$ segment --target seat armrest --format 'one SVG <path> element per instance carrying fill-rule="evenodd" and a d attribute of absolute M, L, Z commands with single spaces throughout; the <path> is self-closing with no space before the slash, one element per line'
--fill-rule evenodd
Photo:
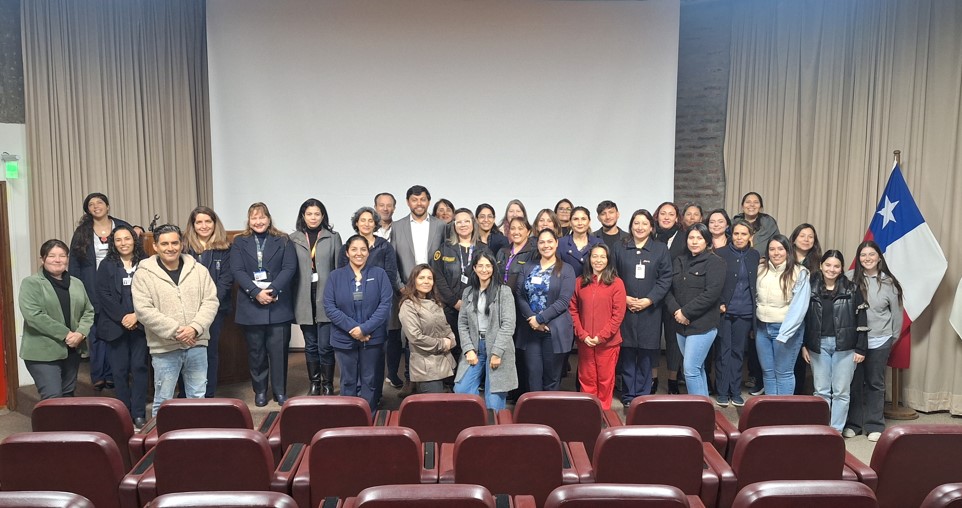
<path fill-rule="evenodd" d="M 343 501 L 336 497 L 325 497 L 321 502 L 317 508 L 343 508 Z"/>
<path fill-rule="evenodd" d="M 873 492 L 877 490 L 878 484 L 878 475 L 872 468 L 861 461 L 849 452 L 846 451 L 844 463 L 847 469 L 849 469 L 854 472 L 859 482 L 864 484 L 873 490 Z"/>
<path fill-rule="evenodd" d="M 438 443 L 432 442 L 423 442 L 422 449 L 421 481 L 422 484 L 436 484 L 439 480 L 438 455 L 439 449 Z"/>
<path fill-rule="evenodd" d="M 280 433 L 280 415 L 278 417 L 268 431 L 266 435 L 274 460 L 275 467 L 279 465 L 283 454 L 285 450 L 282 449 L 282 443 Z"/>
<path fill-rule="evenodd" d="M 514 497 L 514 508 L 537 508 L 536 502 L 534 497 L 530 495 L 518 495 Z"/>
<path fill-rule="evenodd" d="M 715 475 L 717 479 L 716 494 L 712 500 L 706 498 L 704 489 L 702 497 L 706 506 L 722 506 L 726 507 L 731 506 L 737 493 L 737 479 L 731 467 L 718 452 L 712 443 L 703 443 L 703 455 L 708 471 Z"/>
<path fill-rule="evenodd" d="M 454 466 L 453 461 L 454 443 L 442 443 L 440 446 L 440 451 L 438 463 L 438 483 L 454 483 Z"/>
<path fill-rule="evenodd" d="M 388 426 L 399 426 L 399 411 L 393 411 L 390 415 L 388 420 L 387 423 Z"/>
<path fill-rule="evenodd" d="M 716 427 L 722 430 L 727 436 L 727 447 L 726 460 L 731 461 L 734 448 L 740 433 L 737 427 L 732 423 L 719 411 L 715 411 L 715 421 Z"/>
<path fill-rule="evenodd" d="M 119 499 L 120 503 L 123 508 L 142 508 L 147 502 L 140 499 L 139 488 L 142 479 L 147 471 L 152 471 L 152 469 L 155 453 L 153 450 L 140 459 L 127 474 L 123 477 L 119 486 Z"/>
<path fill-rule="evenodd" d="M 310 454 L 305 452 L 297 467 L 294 476 L 292 480 L 290 494 L 297 504 L 299 508 L 316 508 L 311 505 L 311 493 L 309 472 L 310 470 Z"/>
<path fill-rule="evenodd" d="M 144 472 L 138 485 L 138 494 L 139 502 L 143 505 L 149 504 L 154 499 L 158 496 L 157 487 L 156 468 L 150 467 Z"/>
<path fill-rule="evenodd" d="M 497 424 L 513 424 L 513 415 L 512 410 L 508 409 L 503 409 L 497 412 Z"/>
<path fill-rule="evenodd" d="M 586 450 L 584 443 L 580 442 L 569 442 L 564 445 L 567 446 L 570 459 L 570 465 L 574 470 L 580 483 L 594 483 L 594 475 L 593 466 Z"/>
<path fill-rule="evenodd" d="M 151 432 L 156 432 L 156 418 L 151 418 L 140 431 L 135 431 L 128 441 L 128 446 L 131 458 L 131 463 L 135 463 L 141 459 L 147 451 L 144 444 L 147 435 Z"/>
<path fill-rule="evenodd" d="M 355 508 L 357 498 L 355 497 L 350 497 L 345 499 L 344 499 L 340 505 L 340 508 Z"/>
<path fill-rule="evenodd" d="M 498 424 L 498 419 L 496 410 L 491 409 L 485 409 L 486 417 L 486 425 L 494 425 Z"/>
<path fill-rule="evenodd" d="M 728 436 L 723 430 L 716 425 L 715 430 L 714 428 L 713 444 L 716 450 L 723 457 L 727 457 L 728 443 L 729 441 Z"/>
<path fill-rule="evenodd" d="M 686 495 L 689 504 L 689 508 L 705 508 L 710 505 L 706 505 L 700 497 L 696 495 Z M 710 508 L 714 508 L 713 504 Z"/>
<path fill-rule="evenodd" d="M 254 429 L 265 436 L 269 436 L 273 430 L 278 424 L 280 415 L 278 411 L 270 411 Z"/>
<path fill-rule="evenodd" d="M 290 494 L 294 476 L 298 470 L 298 466 L 305 456 L 308 449 L 307 446 L 301 443 L 294 443 L 288 448 L 275 469 L 271 482 L 271 489 L 272 491 Z"/>
<path fill-rule="evenodd" d="M 388 421 L 392 414 L 397 412 L 395 411 L 383 410 L 379 410 L 375 412 L 373 417 L 372 426 L 384 426 L 388 425 Z"/>
<path fill-rule="evenodd" d="M 583 443 L 579 442 L 562 442 L 562 484 L 574 484 L 581 483 L 581 475 L 583 470 L 590 468 L 590 459 L 587 458 L 587 454 Z"/>
<path fill-rule="evenodd" d="M 610 427 L 624 426 L 624 423 L 619 416 L 616 411 L 610 409 L 604 411 L 603 415 L 604 417 L 603 422 L 603 426 Z"/>

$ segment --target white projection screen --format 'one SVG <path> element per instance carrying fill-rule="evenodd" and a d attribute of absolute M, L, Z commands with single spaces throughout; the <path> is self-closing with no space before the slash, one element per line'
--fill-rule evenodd
<path fill-rule="evenodd" d="M 249 204 L 266 201 L 279 228 L 292 230 L 301 201 L 314 196 L 326 204 L 333 226 L 347 238 L 350 214 L 360 206 L 372 206 L 375 193 L 387 191 L 398 197 L 397 219 L 408 213 L 403 194 L 413 183 L 427 186 L 435 200 L 448 197 L 457 207 L 473 208 L 482 201 L 494 205 L 499 219 L 509 199 L 522 199 L 532 219 L 539 208 L 551 208 L 562 196 L 590 209 L 597 228 L 594 208 L 604 198 L 618 203 L 624 228 L 633 209 L 650 208 L 672 198 L 679 15 L 679 0 L 615 1 L 501 0 L 208 0 L 207 9 L 214 205 L 229 229 L 243 229 Z"/>

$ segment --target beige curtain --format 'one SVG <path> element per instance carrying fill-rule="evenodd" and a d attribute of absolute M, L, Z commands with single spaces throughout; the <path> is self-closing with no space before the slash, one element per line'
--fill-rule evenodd
<path fill-rule="evenodd" d="M 907 371 L 903 395 L 908 405 L 922 411 L 946 410 L 962 415 L 962 342 L 947 321 L 962 271 L 962 218 L 953 205 L 962 201 L 962 2 L 951 0 L 743 0 L 734 3 L 729 101 L 725 148 L 726 206 L 738 210 L 741 194 L 754 189 L 765 197 L 765 210 L 775 217 L 786 236 L 798 223 L 811 222 L 817 229 L 822 247 L 842 249 L 849 262 L 868 225 L 893 164 L 893 150 L 902 150 L 902 166 L 908 185 L 948 259 L 949 269 L 929 308 L 913 324 L 912 367 Z"/>
<path fill-rule="evenodd" d="M 53 237 L 68 241 L 82 212 L 82 200 L 89 192 L 102 191 L 110 197 L 112 215 L 146 227 L 155 213 L 162 222 L 182 223 L 195 205 L 212 200 L 208 119 L 205 2 L 193 0 L 33 0 L 22 3 L 22 22 L 29 178 L 31 190 L 31 214 L 34 244 Z"/>

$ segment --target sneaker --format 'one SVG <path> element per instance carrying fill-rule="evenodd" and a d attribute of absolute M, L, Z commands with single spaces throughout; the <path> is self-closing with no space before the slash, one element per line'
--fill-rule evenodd
<path fill-rule="evenodd" d="M 867 437 L 869 441 L 873 442 L 877 442 L 880 438 L 881 436 L 881 432 L 870 432 Z"/>
<path fill-rule="evenodd" d="M 855 431 L 853 429 L 849 428 L 845 428 L 842 433 L 843 438 L 853 438 L 857 435 Z"/>
<path fill-rule="evenodd" d="M 391 379 L 390 377 L 386 377 L 384 381 L 388 383 L 395 389 L 396 389 L 400 390 L 403 386 L 403 382 L 399 379 L 395 380 L 397 381 Z"/>
<path fill-rule="evenodd" d="M 718 395 L 715 399 L 716 404 L 721 407 L 725 408 L 729 406 L 730 401 L 729 397 L 722 395 Z"/>
<path fill-rule="evenodd" d="M 738 407 L 743 407 L 745 404 L 745 402 L 741 395 L 736 395 L 731 398 L 731 402 L 733 406 Z"/>
<path fill-rule="evenodd" d="M 760 387 L 756 390 L 752 390 L 749 395 L 755 396 L 765 395 L 765 391 L 764 387 Z"/>

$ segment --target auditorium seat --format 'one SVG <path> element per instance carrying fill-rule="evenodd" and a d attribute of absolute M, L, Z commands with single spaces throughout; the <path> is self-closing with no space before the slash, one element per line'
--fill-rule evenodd
<path fill-rule="evenodd" d="M 304 446 L 292 447 L 276 469 L 265 435 L 252 429 L 231 429 L 201 428 L 175 430 L 163 433 L 156 444 L 123 480 L 120 493 L 125 500 L 135 499 L 138 506 L 143 506 L 158 496 L 170 493 L 206 491 L 236 491 L 240 490 L 290 492 L 293 474 L 304 453 Z"/>
<path fill-rule="evenodd" d="M 15 492 L 0 492 L 0 508 L 94 508 L 93 503 L 85 497 L 78 494 L 55 491 L 23 491 Z"/>
<path fill-rule="evenodd" d="M 962 482 L 962 424 L 941 424 L 927 425 L 920 424 L 895 426 L 885 429 L 875 447 L 870 466 L 878 475 L 877 497 L 881 508 L 918 506 L 933 489 L 944 484 Z"/>
<path fill-rule="evenodd" d="M 199 398 L 197 399 L 170 399 L 162 403 L 155 418 L 151 419 L 142 430 L 143 438 L 139 454 L 134 452 L 136 461 L 155 446 L 161 435 L 174 430 L 201 428 L 244 429 L 254 429 L 252 416 L 246 403 L 238 399 L 228 398 Z M 275 423 L 278 413 L 274 410 L 266 416 L 256 430 L 266 435 Z M 135 452 L 137 448 L 136 437 L 131 442 L 131 451 Z"/>
<path fill-rule="evenodd" d="M 425 467 L 436 468 L 442 442 L 443 443 L 453 444 L 460 432 L 465 428 L 493 423 L 494 413 L 486 410 L 482 399 L 478 395 L 440 393 L 436 394 L 417 394 L 406 397 L 402 402 L 399 409 L 390 413 L 388 420 L 389 425 L 410 428 L 415 431 L 421 441 L 424 452 Z"/>
<path fill-rule="evenodd" d="M 136 457 L 132 458 L 129 442 L 134 435 L 134 427 L 128 410 L 120 400 L 106 397 L 64 397 L 42 400 L 36 404 L 31 414 L 32 430 L 36 432 L 69 431 L 85 431 L 100 432 L 107 435 L 115 442 L 123 460 L 124 470 L 129 470 L 142 453 L 137 453 Z"/>
<path fill-rule="evenodd" d="M 424 484 L 420 485 L 404 485 L 376 486 L 367 488 L 360 492 L 358 496 L 347 499 L 343 504 L 343 508 L 448 508 L 452 507 L 465 508 L 494 508 L 498 507 L 495 497 L 485 488 L 478 485 L 456 484 Z M 510 504 L 508 499 L 501 499 L 505 507 Z"/>
<path fill-rule="evenodd" d="M 838 480 L 825 480 L 783 481 L 765 481 L 748 485 L 738 492 L 732 508 L 878 508 L 878 503 L 872 489 L 862 483 Z"/>
<path fill-rule="evenodd" d="M 293 443 L 309 444 L 318 431 L 332 428 L 366 426 L 372 426 L 372 417 L 370 407 L 366 401 L 360 397 L 340 396 L 317 397 L 313 396 L 298 396 L 289 398 L 282 408 L 276 422 L 269 431 L 268 440 L 276 461 Z M 379 425 L 386 425 L 388 412 L 378 410 L 375 421 Z"/>
<path fill-rule="evenodd" d="M 676 487 L 665 485 L 590 484 L 589 484 L 569 485 L 556 488 L 548 497 L 544 507 L 549 508 L 687 508 L 691 506 L 685 494 Z"/>
<path fill-rule="evenodd" d="M 620 418 L 613 410 L 603 410 L 600 402 L 595 395 L 581 392 L 543 392 L 527 392 L 518 399 L 513 412 L 507 409 L 498 412 L 498 424 L 525 423 L 547 425 L 555 430 L 563 442 L 581 442 L 590 457 L 593 452 L 594 445 L 601 430 L 610 426 L 622 425 Z"/>
<path fill-rule="evenodd" d="M 402 427 L 379 427 L 361 426 L 329 429 L 319 431 L 310 442 L 309 450 L 300 464 L 293 481 L 291 494 L 300 508 L 315 508 L 327 499 L 344 499 L 356 496 L 366 488 L 381 485 L 399 485 L 437 482 L 437 471 L 423 469 L 421 458 L 421 444 L 414 430 Z"/>
<path fill-rule="evenodd" d="M 442 470 L 449 468 L 453 471 L 453 483 L 480 484 L 495 494 L 520 495 L 533 495 L 538 506 L 542 506 L 549 493 L 555 488 L 565 483 L 578 483 L 577 470 L 589 468 L 589 461 L 580 442 L 571 444 L 581 451 L 576 455 L 566 455 L 563 451 L 565 447 L 555 431 L 550 426 L 535 424 L 515 424 L 467 428 L 461 433 L 452 448 L 447 445 L 442 447 Z"/>
<path fill-rule="evenodd" d="M 231 491 L 229 492 L 188 492 L 164 494 L 156 498 L 148 504 L 146 508 L 296 508 L 296 503 L 289 495 L 278 492 L 254 491 Z"/>
<path fill-rule="evenodd" d="M 0 442 L 0 485 L 4 491 L 29 491 L 54 490 L 77 494 L 85 497 L 98 508 L 136 508 L 137 504 L 122 504 L 118 498 L 118 487 L 124 475 L 123 458 L 114 440 L 101 432 L 72 431 L 68 432 L 34 432 L 13 434 Z"/>
<path fill-rule="evenodd" d="M 700 435 L 690 427 L 674 426 L 626 426 L 605 429 L 599 437 L 590 467 L 582 477 L 582 483 L 639 484 L 659 484 L 677 487 L 684 492 L 692 506 L 716 507 L 720 490 L 727 492 L 729 496 L 734 496 L 735 478 L 731 469 L 711 443 L 703 442 Z"/>
<path fill-rule="evenodd" d="M 819 396 L 782 396 L 768 395 L 748 398 L 740 413 L 737 427 L 726 419 L 717 420 L 717 424 L 728 436 L 728 458 L 731 458 L 734 448 L 742 432 L 750 428 L 779 425 L 830 425 L 830 408 L 827 402 Z"/>
<path fill-rule="evenodd" d="M 962 508 L 962 483 L 951 483 L 938 486 L 929 493 L 923 501 L 920 508 Z"/>
<path fill-rule="evenodd" d="M 729 424 L 726 417 L 720 412 L 716 410 L 713 403 L 708 397 L 693 395 L 679 394 L 681 395 L 652 395 L 640 396 L 633 399 L 627 414 L 626 425 L 678 425 L 691 427 L 699 434 L 704 442 L 711 443 L 722 457 L 727 457 L 728 437 L 718 422 L 719 418 Z"/>

